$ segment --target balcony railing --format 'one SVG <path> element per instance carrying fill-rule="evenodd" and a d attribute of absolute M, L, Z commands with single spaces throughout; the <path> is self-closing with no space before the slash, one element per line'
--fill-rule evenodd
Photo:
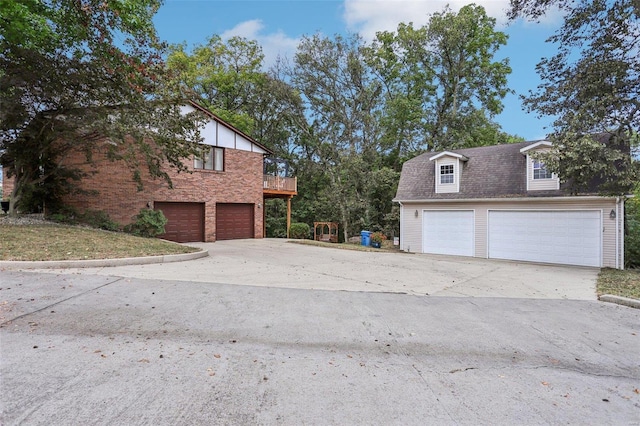
<path fill-rule="evenodd" d="M 267 191 L 297 193 L 297 177 L 283 177 L 268 175 L 263 175 L 264 190 Z"/>

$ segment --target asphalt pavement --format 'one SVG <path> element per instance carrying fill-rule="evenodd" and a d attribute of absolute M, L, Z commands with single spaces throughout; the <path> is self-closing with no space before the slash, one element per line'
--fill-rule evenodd
<path fill-rule="evenodd" d="M 129 424 L 171 425 L 182 424 L 346 425 L 359 424 L 399 425 L 556 424 L 640 424 L 640 309 L 599 302 L 589 293 L 594 271 L 586 268 L 561 268 L 474 259 L 360 252 L 282 245 L 283 253 L 277 254 L 266 242 L 213 244 L 207 268 L 202 266 L 205 258 L 180 263 L 151 265 L 78 270 L 0 271 L 0 423 L 4 425 Z M 540 284 L 532 289 L 523 276 L 535 273 Z M 510 281 L 522 291 L 518 298 L 505 288 Z M 391 264 L 401 265 L 387 275 L 377 276 Z M 274 257 L 286 257 L 270 268 Z"/>

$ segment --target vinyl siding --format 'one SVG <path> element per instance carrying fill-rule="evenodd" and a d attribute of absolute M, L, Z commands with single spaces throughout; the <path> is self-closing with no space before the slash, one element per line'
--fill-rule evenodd
<path fill-rule="evenodd" d="M 445 158 L 440 158 L 435 161 L 435 175 L 436 193 L 455 193 L 459 192 L 460 172 L 459 160 L 455 158 L 449 157 L 443 157 Z M 454 182 L 450 184 L 440 184 L 440 167 L 444 165 L 453 165 L 454 169 Z"/>
<path fill-rule="evenodd" d="M 422 244 L 422 236 L 423 210 L 434 210 L 438 209 L 453 210 L 475 210 L 475 257 L 488 258 L 488 240 L 487 227 L 489 210 L 601 210 L 603 230 L 602 239 L 602 267 L 622 267 L 622 238 L 623 234 L 622 219 L 623 215 L 622 208 L 618 209 L 616 219 L 610 219 L 610 210 L 616 210 L 616 198 L 585 199 L 580 197 L 574 197 L 554 200 L 517 199 L 501 200 L 446 202 L 403 202 L 401 214 L 402 230 L 400 242 L 400 250 L 420 253 L 423 251 Z M 618 226 L 618 243 L 620 249 L 616 252 L 616 222 Z M 619 257 L 616 264 L 616 253 Z M 414 217 L 417 210 L 418 216 Z"/>
<path fill-rule="evenodd" d="M 529 155 L 527 155 L 527 191 L 546 190 L 559 190 L 559 181 L 558 177 L 554 174 L 552 178 L 548 179 L 533 179 L 533 165 L 534 159 Z"/>

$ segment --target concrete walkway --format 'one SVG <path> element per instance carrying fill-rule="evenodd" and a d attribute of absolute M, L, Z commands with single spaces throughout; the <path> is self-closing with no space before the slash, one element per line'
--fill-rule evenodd
<path fill-rule="evenodd" d="M 449 256 L 380 252 L 364 252 L 296 244 L 280 239 L 258 239 L 189 244 L 208 250 L 210 256 L 184 262 L 90 268 L 47 269 L 40 271 L 61 274 L 86 274 L 160 280 L 183 281 L 285 288 L 404 293 L 418 295 L 590 300 L 596 300 L 595 289 L 598 269 L 592 268 L 547 265 Z"/>

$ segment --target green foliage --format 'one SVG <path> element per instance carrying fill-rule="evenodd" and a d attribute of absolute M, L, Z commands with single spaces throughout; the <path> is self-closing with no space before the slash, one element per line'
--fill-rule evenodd
<path fill-rule="evenodd" d="M 111 219 L 107 213 L 103 211 L 93 210 L 87 210 L 81 215 L 80 215 L 78 220 L 82 223 L 86 224 L 94 228 L 106 230 L 111 231 L 120 231 L 120 225 L 116 222 Z"/>
<path fill-rule="evenodd" d="M 387 239 L 386 235 L 384 233 L 377 231 L 379 232 L 375 232 L 371 233 L 370 238 L 371 242 L 381 243 Z"/>
<path fill-rule="evenodd" d="M 143 237 L 152 238 L 165 233 L 165 226 L 168 221 L 161 210 L 141 209 L 139 213 L 133 217 L 134 221 L 124 227 L 124 231 L 131 234 Z"/>
<path fill-rule="evenodd" d="M 357 235 L 361 229 L 383 229 L 391 236 L 399 233 L 399 213 L 392 203 L 403 162 L 425 149 L 456 148 L 510 142 L 520 139 L 503 133 L 490 119 L 502 109 L 501 99 L 508 93 L 506 76 L 511 72 L 507 61 L 494 61 L 493 56 L 506 39 L 504 34 L 494 30 L 495 23 L 479 6 L 466 6 L 457 14 L 448 9 L 434 15 L 427 26 L 415 30 L 411 24 L 400 24 L 397 33 L 380 32 L 372 46 L 367 46 L 357 37 L 325 37 L 318 34 L 304 38 L 299 45 L 290 82 L 302 94 L 311 123 L 300 137 L 296 169 L 299 180 L 299 196 L 294 199 L 294 216 L 298 220 L 310 223 L 321 220 L 340 222 L 345 241 L 349 235 Z M 455 62 L 447 62 L 441 58 L 455 58 Z"/>
<path fill-rule="evenodd" d="M 547 168 L 557 173 L 563 181 L 572 182 L 575 193 L 583 189 L 593 179 L 604 180 L 602 191 L 607 194 L 626 194 L 640 178 L 640 164 L 630 156 L 628 148 L 633 139 L 640 131 L 640 115 L 638 105 L 640 94 L 640 50 L 637 45 L 640 38 L 640 9 L 636 0 L 600 1 L 581 0 L 570 2 L 555 0 L 511 0 L 511 19 L 519 17 L 538 19 L 551 7 L 563 9 L 564 23 L 548 41 L 558 46 L 556 54 L 541 61 L 536 67 L 543 83 L 523 100 L 529 111 L 555 117 L 553 134 L 549 137 L 558 144 Z M 612 143 L 598 143 L 589 136 L 608 133 Z"/>
<path fill-rule="evenodd" d="M 502 111 L 502 100 L 509 91 L 506 78 L 511 71 L 507 59 L 496 61 L 494 56 L 500 47 L 506 44 L 507 35 L 495 30 L 495 19 L 488 17 L 483 7 L 475 5 L 463 6 L 457 14 L 448 8 L 431 16 L 428 25 L 415 29 L 412 24 L 401 23 L 395 32 L 378 32 L 376 39 L 366 51 L 366 60 L 386 87 L 384 113 L 381 119 L 384 127 L 382 141 L 391 161 L 387 163 L 399 172 L 402 161 L 424 150 L 436 150 L 496 144 L 500 136 L 499 127 L 491 118 Z"/>
<path fill-rule="evenodd" d="M 262 49 L 255 41 L 240 37 L 232 37 L 226 41 L 217 35 L 212 35 L 206 44 L 193 46 L 190 53 L 185 45 L 173 45 L 167 60 L 169 70 L 177 76 L 174 84 L 179 91 L 188 97 L 198 99 L 220 117 L 275 151 L 278 157 L 291 158 L 290 153 L 306 126 L 306 121 L 300 95 L 283 77 L 281 64 L 277 64 L 268 72 L 263 71 L 263 58 Z"/>
<path fill-rule="evenodd" d="M 320 185 L 313 196 L 322 198 L 328 204 L 334 206 L 332 214 L 336 215 L 342 225 L 345 240 L 353 229 L 366 203 L 364 196 L 364 184 L 368 179 L 372 168 L 368 161 L 375 161 L 380 131 L 378 116 L 381 104 L 381 85 L 366 68 L 362 54 L 362 42 L 358 37 L 343 38 L 337 35 L 334 40 L 318 35 L 303 38 L 296 55 L 292 79 L 294 86 L 298 88 L 305 99 L 313 124 L 307 131 L 306 148 L 316 164 L 310 164 L 308 169 L 323 176 L 314 182 Z"/>
<path fill-rule="evenodd" d="M 290 238 L 297 239 L 309 239 L 311 230 L 309 224 L 296 222 L 291 224 L 290 229 Z"/>
<path fill-rule="evenodd" d="M 631 268 L 640 268 L 640 185 L 637 185 L 634 197 L 627 200 L 625 204 L 625 266 Z"/>
<path fill-rule="evenodd" d="M 38 197 L 49 206 L 48 193 L 59 197 L 80 173 L 60 161 L 72 150 L 80 151 L 90 162 L 93 152 L 101 145 L 106 146 L 110 159 L 124 161 L 132 170 L 132 175 L 141 185 L 139 168 L 146 165 L 151 175 L 171 182 L 163 166 L 184 170 L 183 158 L 194 153 L 199 136 L 197 120 L 192 116 L 182 116 L 170 89 L 162 58 L 162 45 L 158 42 L 151 18 L 160 4 L 160 0 L 95 0 L 77 1 L 55 0 L 45 2 L 29 0 L 20 2 L 2 1 L 0 9 L 0 117 L 0 162 L 15 183 L 11 199 L 11 215 L 27 196 Z"/>
<path fill-rule="evenodd" d="M 598 183 L 598 191 L 603 194 L 610 195 L 628 194 L 635 184 L 640 176 L 640 163 L 629 155 L 629 141 L 627 136 L 613 133 L 607 133 L 596 135 L 575 134 L 566 132 L 559 132 L 554 138 L 554 145 L 548 153 L 541 153 L 537 155 L 545 164 L 547 168 L 560 176 L 561 183 L 567 182 L 574 194 L 583 193 L 593 191 L 594 183 Z"/>
<path fill-rule="evenodd" d="M 287 209 L 286 202 L 282 199 L 270 199 L 265 201 L 266 231 L 266 237 L 271 238 L 287 238 Z"/>
<path fill-rule="evenodd" d="M 120 231 L 120 225 L 112 220 L 106 212 L 97 210 L 87 210 L 81 213 L 80 214 L 76 208 L 69 206 L 61 206 L 47 216 L 48 220 L 71 225 L 83 224 L 93 228 L 111 231 Z"/>
<path fill-rule="evenodd" d="M 78 219 L 80 215 L 78 211 L 74 207 L 63 205 L 48 215 L 49 220 L 57 222 L 71 225 L 75 225 L 79 223 Z"/>

